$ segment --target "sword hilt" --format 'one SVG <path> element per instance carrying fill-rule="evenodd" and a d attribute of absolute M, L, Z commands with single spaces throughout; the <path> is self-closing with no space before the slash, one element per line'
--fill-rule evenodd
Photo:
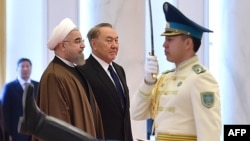
<path fill-rule="evenodd" d="M 152 72 L 152 77 L 155 79 L 157 79 L 157 74 L 153 73 Z M 151 56 L 154 56 L 154 52 L 149 52 L 150 57 Z"/>

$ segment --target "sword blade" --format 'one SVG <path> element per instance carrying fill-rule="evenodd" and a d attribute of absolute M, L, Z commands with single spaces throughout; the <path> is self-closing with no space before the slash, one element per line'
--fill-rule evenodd
<path fill-rule="evenodd" d="M 150 23 L 151 39 L 151 55 L 154 56 L 154 42 L 153 29 L 153 25 L 152 12 L 151 4 L 151 0 L 147 1 L 149 2 L 149 9 Z"/>

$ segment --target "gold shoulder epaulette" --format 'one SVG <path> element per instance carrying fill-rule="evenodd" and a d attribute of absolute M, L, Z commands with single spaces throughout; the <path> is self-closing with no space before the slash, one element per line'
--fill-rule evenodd
<path fill-rule="evenodd" d="M 170 72 L 174 72 L 175 70 L 176 69 L 173 69 L 165 71 L 161 74 L 166 74 Z"/>
<path fill-rule="evenodd" d="M 207 70 L 205 69 L 201 66 L 202 65 L 197 64 L 192 67 L 192 68 L 196 74 L 200 74 L 205 72 Z"/>

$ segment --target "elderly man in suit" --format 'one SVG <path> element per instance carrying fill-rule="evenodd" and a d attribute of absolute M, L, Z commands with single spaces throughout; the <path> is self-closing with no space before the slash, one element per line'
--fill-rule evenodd
<path fill-rule="evenodd" d="M 93 89 L 94 94 L 101 112 L 104 130 L 105 139 L 110 140 L 114 140 L 133 141 L 132 137 L 129 106 L 130 108 L 129 95 L 129 90 L 126 81 L 125 71 L 124 71 L 123 67 L 114 62 L 115 59 L 118 53 L 119 47 L 118 36 L 111 24 L 107 23 L 100 23 L 89 30 L 87 35 L 92 51 L 92 53 L 86 61 L 82 68 L 82 72 L 84 73 Z"/>

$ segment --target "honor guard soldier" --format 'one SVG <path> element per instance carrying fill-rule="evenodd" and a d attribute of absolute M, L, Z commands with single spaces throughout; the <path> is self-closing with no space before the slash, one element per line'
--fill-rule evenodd
<path fill-rule="evenodd" d="M 219 87 L 217 82 L 206 67 L 201 64 L 196 54 L 201 44 L 202 34 L 205 32 L 212 32 L 212 31 L 197 24 L 188 18 L 172 5 L 166 1 L 163 5 L 163 9 L 166 21 L 167 22 L 165 30 L 162 36 L 165 36 L 165 40 L 163 44 L 164 50 L 167 60 L 175 64 L 175 68 L 173 70 L 164 72 L 158 78 L 153 75 L 158 73 L 158 62 L 156 56 L 148 56 L 145 65 L 145 76 L 142 84 L 132 99 L 131 104 L 131 115 L 134 120 L 145 120 L 150 118 L 154 119 L 153 127 L 157 141 L 171 141 L 175 140 L 190 141 L 219 141 L 221 133 L 221 107 L 220 102 Z"/>

